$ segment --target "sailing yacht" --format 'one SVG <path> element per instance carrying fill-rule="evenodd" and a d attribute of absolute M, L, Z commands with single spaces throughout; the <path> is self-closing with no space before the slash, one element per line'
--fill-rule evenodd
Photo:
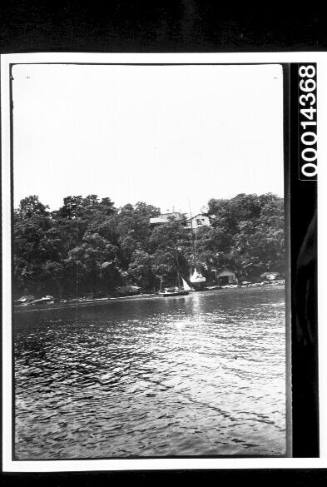
<path fill-rule="evenodd" d="M 159 292 L 158 293 L 159 295 L 164 297 L 175 296 L 184 295 L 188 295 L 191 289 L 192 289 L 187 283 L 181 276 L 179 272 L 178 271 L 177 281 L 177 285 L 173 287 L 166 287 L 162 290 L 161 288 Z"/>
<path fill-rule="evenodd" d="M 193 274 L 192 271 L 189 280 L 195 291 L 196 290 L 200 290 L 204 289 L 206 282 L 206 278 L 198 271 L 197 266 L 199 262 L 197 244 L 197 237 L 196 230 L 191 227 L 192 228 L 193 246 L 193 265 L 191 268 L 191 270 L 193 266 Z"/>
<path fill-rule="evenodd" d="M 190 278 L 190 282 L 196 290 L 197 289 L 203 289 L 206 283 L 206 279 L 200 272 L 199 273 L 195 267 L 193 274 L 191 274 Z"/>

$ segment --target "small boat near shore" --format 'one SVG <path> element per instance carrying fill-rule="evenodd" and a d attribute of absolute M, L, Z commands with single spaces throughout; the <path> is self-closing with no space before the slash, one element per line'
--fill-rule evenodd
<path fill-rule="evenodd" d="M 185 280 L 180 274 L 178 270 L 177 277 L 177 284 L 176 286 L 166 287 L 162 289 L 162 287 L 160 287 L 160 289 L 158 293 L 159 296 L 167 297 L 172 296 L 177 296 L 188 295 L 189 293 L 192 289 Z"/>
<path fill-rule="evenodd" d="M 141 293 L 137 295 L 123 296 L 110 296 L 102 298 L 97 298 L 92 300 L 76 299 L 62 299 L 53 303 L 46 302 L 44 301 L 38 304 L 31 305 L 30 303 L 20 304 L 14 304 L 13 308 L 15 313 L 36 312 L 40 311 L 72 309 L 108 305 L 109 303 L 122 302 L 126 302 L 138 300 L 144 300 L 161 299 L 162 297 L 175 296 L 180 296 L 190 294 L 198 294 L 177 287 L 177 293 L 175 287 L 173 293 L 165 292 L 165 287 L 161 292 L 145 293 Z M 257 283 L 245 286 L 238 286 L 234 289 L 225 289 L 220 286 L 213 286 L 214 289 L 208 287 L 201 292 L 213 292 L 215 291 L 220 292 L 224 290 L 229 291 L 243 290 L 244 291 L 258 288 Z M 285 281 L 283 280 L 272 282 L 265 282 L 260 288 L 268 290 L 270 289 L 281 288 L 285 286 Z"/>
<path fill-rule="evenodd" d="M 189 293 L 189 291 L 177 286 L 173 287 L 168 287 L 158 292 L 158 295 L 165 297 L 173 296 L 177 296 L 188 295 Z"/>
<path fill-rule="evenodd" d="M 193 273 L 190 277 L 190 282 L 194 289 L 197 290 L 203 290 L 206 286 L 206 278 L 195 268 Z"/>

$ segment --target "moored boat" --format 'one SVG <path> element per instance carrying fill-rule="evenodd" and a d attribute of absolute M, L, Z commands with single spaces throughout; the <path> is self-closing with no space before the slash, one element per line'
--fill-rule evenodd
<path fill-rule="evenodd" d="M 159 295 L 165 297 L 173 296 L 188 295 L 189 293 L 189 291 L 181 287 L 176 286 L 174 287 L 168 287 L 158 292 Z"/>
<path fill-rule="evenodd" d="M 190 282 L 196 291 L 197 290 L 203 290 L 206 284 L 206 278 L 195 268 L 193 273 L 190 277 Z"/>
<path fill-rule="evenodd" d="M 163 297 L 176 296 L 188 295 L 190 291 L 192 289 L 185 280 L 180 274 L 179 270 L 177 273 L 177 281 L 176 286 L 162 288 L 160 287 L 158 294 Z"/>

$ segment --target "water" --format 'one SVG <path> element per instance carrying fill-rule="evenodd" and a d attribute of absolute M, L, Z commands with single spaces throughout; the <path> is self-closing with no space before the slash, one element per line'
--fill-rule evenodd
<path fill-rule="evenodd" d="M 15 453 L 17 459 L 59 459 L 161 456 L 218 456 L 222 455 L 279 456 L 285 454 L 285 346 L 285 320 L 284 289 L 261 289 L 251 288 L 194 293 L 187 296 L 134 300 L 78 309 L 19 312 L 15 316 L 15 418 Z"/>

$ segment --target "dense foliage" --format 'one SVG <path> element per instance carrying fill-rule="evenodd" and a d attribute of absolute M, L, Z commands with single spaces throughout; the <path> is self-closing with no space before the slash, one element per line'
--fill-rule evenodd
<path fill-rule="evenodd" d="M 285 256 L 284 206 L 281 198 L 269 193 L 258 196 L 241 194 L 231 199 L 211 199 L 208 204 L 208 214 L 212 225 L 201 227 L 195 232 L 185 227 L 185 222 L 172 220 L 162 226 L 150 227 L 149 219 L 160 214 L 160 209 L 140 201 L 135 205 L 127 204 L 118 210 L 109 198 L 100 199 L 95 195 L 65 197 L 62 208 L 52 212 L 34 195 L 23 199 L 14 214 L 14 290 L 16 296 L 28 293 L 40 296 L 46 293 L 59 297 L 75 297 L 87 294 L 100 295 L 114 294 L 120 286 L 137 285 L 146 291 L 158 289 L 160 282 L 174 283 L 177 267 L 187 280 L 192 267 L 196 266 L 210 282 L 219 271 L 227 268 L 235 272 L 239 279 L 256 279 L 266 270 L 284 272 Z"/>

